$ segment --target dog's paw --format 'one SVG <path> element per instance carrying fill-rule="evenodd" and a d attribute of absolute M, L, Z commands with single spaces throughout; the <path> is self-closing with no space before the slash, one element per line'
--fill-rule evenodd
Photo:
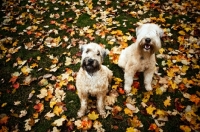
<path fill-rule="evenodd" d="M 146 90 L 148 91 L 152 91 L 152 89 L 151 85 L 147 85 L 149 86 L 145 86 Z"/>
<path fill-rule="evenodd" d="M 127 87 L 124 87 L 124 89 L 127 95 L 128 94 L 131 92 L 131 88 Z"/>
<path fill-rule="evenodd" d="M 77 118 L 82 118 L 80 117 L 84 116 L 84 112 L 80 110 L 77 112 Z"/>
<path fill-rule="evenodd" d="M 106 113 L 103 109 L 101 112 L 100 110 L 100 114 L 102 118 L 106 118 Z"/>

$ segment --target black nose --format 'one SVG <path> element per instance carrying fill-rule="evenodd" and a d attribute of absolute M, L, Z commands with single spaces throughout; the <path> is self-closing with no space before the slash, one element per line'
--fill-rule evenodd
<path fill-rule="evenodd" d="M 90 63 L 93 63 L 93 59 L 89 59 L 88 62 L 88 63 L 92 64 Z"/>
<path fill-rule="evenodd" d="M 151 41 L 151 39 L 150 38 L 146 38 L 145 41 L 146 43 L 150 43 Z"/>

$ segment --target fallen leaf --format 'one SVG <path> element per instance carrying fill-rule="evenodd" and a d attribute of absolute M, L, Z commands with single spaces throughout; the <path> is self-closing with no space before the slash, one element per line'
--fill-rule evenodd
<path fill-rule="evenodd" d="M 41 103 L 36 104 L 33 108 L 38 112 L 41 113 L 44 109 L 44 105 Z"/>
<path fill-rule="evenodd" d="M 88 116 L 90 120 L 95 120 L 99 118 L 99 114 L 96 114 L 93 110 L 92 113 L 89 113 Z"/>
<path fill-rule="evenodd" d="M 157 109 L 151 105 L 150 106 L 146 108 L 147 113 L 150 115 L 154 114 L 152 113 Z"/>
<path fill-rule="evenodd" d="M 164 100 L 164 105 L 165 107 L 170 106 L 171 106 L 171 97 L 169 95 L 165 101 Z"/>

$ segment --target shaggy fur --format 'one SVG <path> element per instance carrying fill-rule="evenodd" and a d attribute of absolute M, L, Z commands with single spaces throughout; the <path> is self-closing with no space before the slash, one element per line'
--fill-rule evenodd
<path fill-rule="evenodd" d="M 152 86 L 151 85 L 153 74 L 154 74 L 156 61 L 155 57 L 155 53 L 160 47 L 161 49 L 161 42 L 160 38 L 163 34 L 163 30 L 157 25 L 148 23 L 149 24 L 144 24 L 140 26 L 136 29 L 136 34 L 137 38 L 136 42 L 123 50 L 122 51 L 119 58 L 118 63 L 119 66 L 124 69 L 124 77 L 125 81 L 124 88 L 127 94 L 131 92 L 131 86 L 133 82 L 133 78 L 136 72 L 144 72 L 144 82 L 146 90 L 148 91 L 152 90 Z"/>
<path fill-rule="evenodd" d="M 81 67 L 77 75 L 76 81 L 76 85 L 81 105 L 80 109 L 77 113 L 78 117 L 82 117 L 84 115 L 87 108 L 88 95 L 96 96 L 97 98 L 97 108 L 99 112 L 102 117 L 105 117 L 106 113 L 104 109 L 104 100 L 108 91 L 108 87 L 113 75 L 112 71 L 107 68 L 106 66 L 102 65 L 103 59 L 104 58 L 106 54 L 106 50 L 102 48 L 102 47 L 95 43 L 88 43 L 90 44 L 84 45 L 81 48 L 82 52 Z"/>

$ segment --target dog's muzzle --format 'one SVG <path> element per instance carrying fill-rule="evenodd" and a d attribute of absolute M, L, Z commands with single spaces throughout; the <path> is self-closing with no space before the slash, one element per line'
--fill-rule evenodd
<path fill-rule="evenodd" d="M 151 39 L 149 38 L 145 38 L 145 42 L 143 46 L 144 49 L 146 50 L 150 50 L 152 48 Z"/>
<path fill-rule="evenodd" d="M 89 73 L 93 73 L 99 70 L 100 69 L 100 65 L 98 61 L 94 59 L 88 58 L 90 57 L 86 57 L 83 61 L 82 65 L 83 66 L 81 67 Z"/>

